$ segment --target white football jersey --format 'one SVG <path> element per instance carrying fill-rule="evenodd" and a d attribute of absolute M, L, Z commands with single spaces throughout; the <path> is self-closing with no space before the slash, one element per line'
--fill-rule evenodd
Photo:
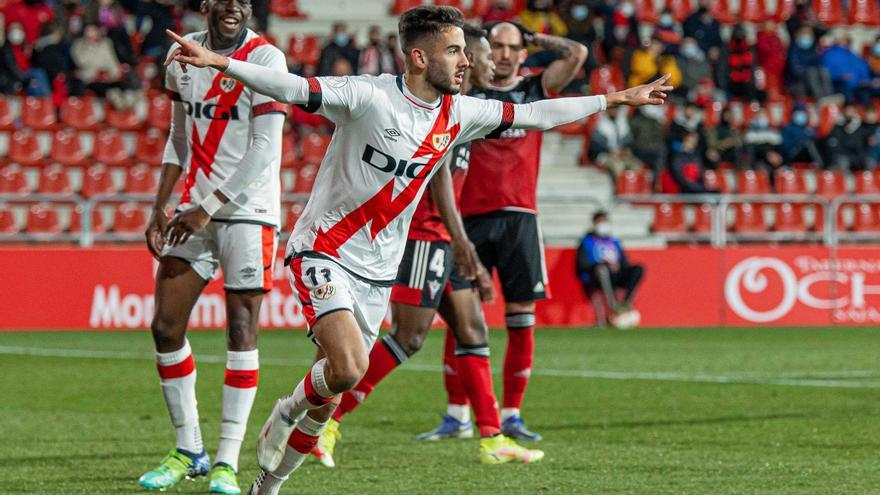
<path fill-rule="evenodd" d="M 458 144 L 509 128 L 513 121 L 513 105 L 493 100 L 484 100 L 458 95 L 446 95 L 433 105 L 419 100 L 407 90 L 402 76 L 373 76 L 309 78 L 309 103 L 302 106 L 305 110 L 323 115 L 336 124 L 336 129 L 317 175 L 309 201 L 297 223 L 288 244 L 287 255 L 317 253 L 335 260 L 350 272 L 373 281 L 386 282 L 394 279 L 403 253 L 411 219 L 426 186 L 446 155 Z"/>
<path fill-rule="evenodd" d="M 188 66 L 184 73 L 179 63 L 168 65 L 166 76 L 166 86 L 173 100 L 182 102 L 187 114 L 185 128 L 188 155 L 181 165 L 184 171 L 184 190 L 178 209 L 198 204 L 221 185 L 240 166 L 248 165 L 239 163 L 251 144 L 252 118 L 270 112 L 286 112 L 286 105 L 253 91 L 234 79 L 214 69 Z M 270 167 L 243 191 L 246 200 L 241 204 L 228 203 L 211 217 L 216 220 L 244 220 L 276 226 L 280 226 L 280 169 L 281 139 L 274 140 Z M 282 52 L 254 32 L 249 29 L 241 42 L 228 56 L 234 59 L 246 61 L 287 72 L 286 60 Z M 201 45 L 207 45 L 207 30 L 190 34 L 184 37 Z M 179 46 L 174 43 L 169 54 Z"/>

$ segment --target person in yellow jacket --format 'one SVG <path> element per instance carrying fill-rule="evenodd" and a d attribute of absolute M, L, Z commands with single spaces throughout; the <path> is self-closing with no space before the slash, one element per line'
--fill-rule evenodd
<path fill-rule="evenodd" d="M 631 60 L 631 71 L 628 83 L 630 86 L 644 83 L 655 78 L 657 74 L 671 74 L 670 80 L 676 86 L 680 84 L 682 79 L 681 71 L 673 55 L 665 53 L 665 45 L 659 39 L 652 39 L 648 44 L 643 43 L 642 47 L 634 51 Z"/>
<path fill-rule="evenodd" d="M 554 9 L 552 0 L 529 0 L 526 9 L 520 12 L 519 17 L 519 22 L 527 29 L 532 32 L 562 37 L 566 36 L 568 30 L 567 26 L 563 20 Z M 539 50 L 538 48 L 530 47 L 530 52 Z"/>

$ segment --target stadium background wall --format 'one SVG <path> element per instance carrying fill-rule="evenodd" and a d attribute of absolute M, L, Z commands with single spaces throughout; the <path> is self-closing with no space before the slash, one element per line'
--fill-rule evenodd
<path fill-rule="evenodd" d="M 645 264 L 648 273 L 634 305 L 642 313 L 642 326 L 672 327 L 699 326 L 875 325 L 880 323 L 880 246 L 829 248 L 811 246 L 714 248 L 708 247 L 676 247 L 627 251 L 633 262 Z M 22 246 L 0 249 L 0 262 L 4 283 L 4 297 L 0 298 L 0 330 L 126 329 L 148 327 L 152 316 L 155 263 L 143 248 L 86 248 Z M 594 322 L 593 310 L 585 298 L 573 272 L 574 249 L 549 248 L 546 252 L 552 299 L 538 304 L 537 317 L 540 326 L 584 326 Z M 297 299 L 292 296 L 280 255 L 274 272 L 275 286 L 263 305 L 260 324 L 265 328 L 304 327 L 304 321 Z M 225 309 L 219 277 L 207 289 L 190 321 L 194 328 L 217 328 L 225 326 Z M 497 303 L 486 307 L 488 322 L 493 327 L 503 327 L 503 304 Z"/>

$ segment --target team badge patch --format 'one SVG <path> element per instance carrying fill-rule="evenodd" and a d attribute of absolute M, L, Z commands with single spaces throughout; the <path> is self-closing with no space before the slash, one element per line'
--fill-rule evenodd
<path fill-rule="evenodd" d="M 229 92 L 233 90 L 237 84 L 236 80 L 230 77 L 225 77 L 220 80 L 219 85 L 221 89 L 225 92 Z"/>
<path fill-rule="evenodd" d="M 435 149 L 439 152 L 444 151 L 448 146 L 451 140 L 451 133 L 444 133 L 438 134 L 434 133 L 432 137 L 432 143 Z"/>
<path fill-rule="evenodd" d="M 312 294 L 314 298 L 321 300 L 327 300 L 333 297 L 336 292 L 335 287 L 331 284 L 326 284 L 316 288 L 312 290 Z"/>

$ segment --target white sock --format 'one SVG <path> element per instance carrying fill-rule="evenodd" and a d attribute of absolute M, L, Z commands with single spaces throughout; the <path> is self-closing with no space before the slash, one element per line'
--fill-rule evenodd
<path fill-rule="evenodd" d="M 259 495 L 277 495 L 282 485 L 295 470 L 299 468 L 304 461 L 310 454 L 312 448 L 328 423 L 320 422 L 306 415 L 299 421 L 290 438 L 280 465 L 274 472 L 266 474 L 260 486 Z"/>
<path fill-rule="evenodd" d="M 520 416 L 520 408 L 502 408 L 501 412 L 501 416 L 502 422 L 506 420 L 511 417 Z"/>
<path fill-rule="evenodd" d="M 281 407 L 281 411 L 285 411 L 290 418 L 296 418 L 305 412 L 309 410 L 318 408 L 329 402 L 336 395 L 328 387 L 324 378 L 324 368 L 326 361 L 326 357 L 315 363 L 310 371 L 306 376 L 297 386 L 292 394 L 282 399 Z M 305 380 L 309 380 L 308 384 Z"/>
<path fill-rule="evenodd" d="M 470 421 L 470 409 L 469 405 L 449 404 L 447 406 L 447 415 L 452 417 L 461 422 L 466 422 Z"/>
<path fill-rule="evenodd" d="M 227 356 L 227 367 L 223 390 L 222 417 L 220 429 L 220 440 L 215 463 L 223 463 L 228 465 L 237 472 L 240 448 L 245 435 L 248 418 L 256 395 L 259 367 L 258 350 L 240 352 L 228 351 Z"/>
<path fill-rule="evenodd" d="M 168 353 L 157 353 L 157 366 L 160 376 L 161 387 L 168 411 L 177 436 L 176 448 L 195 454 L 201 453 L 204 449 L 199 424 L 199 418 L 195 391 L 196 377 L 196 371 L 189 342 L 185 340 L 183 347 L 179 350 Z"/>

